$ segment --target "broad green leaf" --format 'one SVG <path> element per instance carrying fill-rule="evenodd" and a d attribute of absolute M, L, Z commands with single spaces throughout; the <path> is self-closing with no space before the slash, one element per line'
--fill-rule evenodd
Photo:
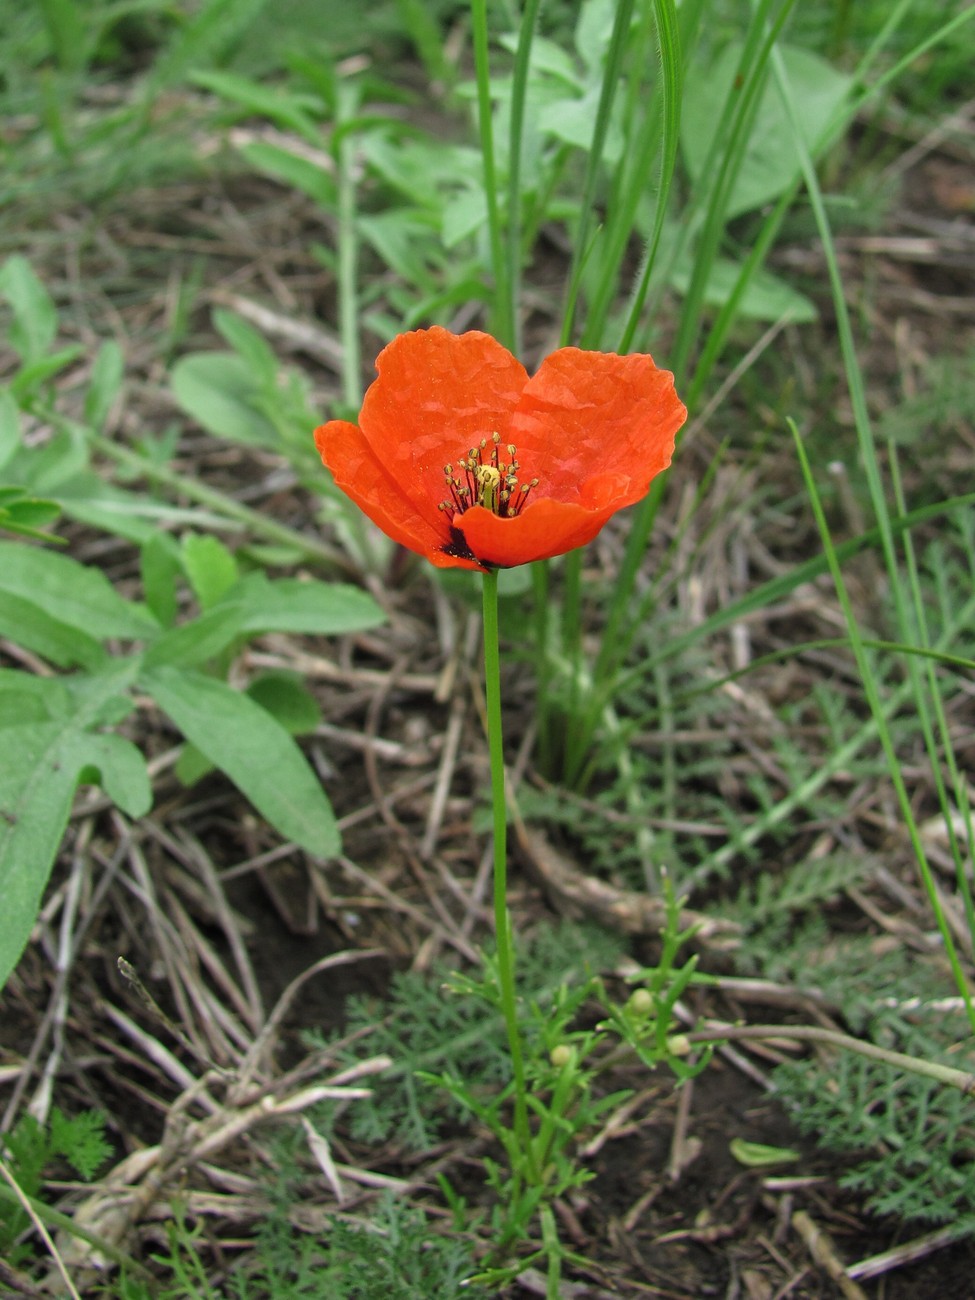
<path fill-rule="evenodd" d="M 577 52 L 586 66 L 591 82 L 598 83 L 602 67 L 611 41 L 618 0 L 584 0 L 574 34 L 574 42 Z"/>
<path fill-rule="evenodd" d="M 22 398 L 29 395 L 61 371 L 84 355 L 84 348 L 79 345 L 73 345 L 58 351 L 35 358 L 24 364 L 11 381 L 10 387 L 14 395 Z"/>
<path fill-rule="evenodd" d="M 175 621 L 178 606 L 177 583 L 182 573 L 179 549 L 169 534 L 155 531 L 143 544 L 140 550 L 140 569 L 144 595 L 147 606 L 163 627 L 168 629 Z"/>
<path fill-rule="evenodd" d="M 739 169 L 726 215 L 727 220 L 771 202 L 793 184 L 800 171 L 792 130 L 774 82 L 770 77 L 761 96 L 747 147 Z M 716 121 L 722 120 L 733 85 L 743 46 L 738 42 L 726 46 L 710 68 L 687 76 L 681 122 L 681 145 L 687 169 L 696 180 L 701 178 Z M 814 155 L 831 121 L 849 94 L 853 80 L 813 53 L 795 47 L 779 46 L 799 111 L 806 145 Z"/>
<path fill-rule="evenodd" d="M 0 470 L 21 447 L 20 411 L 19 406 L 7 388 L 0 388 Z"/>
<path fill-rule="evenodd" d="M 487 205 L 483 188 L 472 187 L 465 189 L 444 203 L 441 228 L 444 247 L 451 249 L 484 227 L 487 222 Z"/>
<path fill-rule="evenodd" d="M 321 207 L 328 210 L 334 207 L 337 199 L 337 188 L 335 180 L 316 162 L 275 144 L 259 141 L 253 141 L 240 146 L 240 153 L 254 168 L 281 181 L 305 194 Z"/>
<path fill-rule="evenodd" d="M 113 340 L 107 340 L 101 346 L 92 368 L 90 381 L 84 404 L 85 421 L 97 430 L 101 430 L 120 391 L 124 373 L 124 359 L 120 346 Z"/>
<path fill-rule="evenodd" d="M 134 669 L 129 663 L 98 678 L 83 705 L 66 718 L 4 728 L 0 748 L 0 897 L 3 901 L 3 923 L 0 927 L 0 983 L 1 987 L 21 955 L 37 915 L 45 887 L 66 826 L 77 782 L 98 777 L 108 793 L 130 817 L 144 816 L 151 805 L 151 788 L 142 754 L 129 742 L 117 736 L 91 733 L 87 730 L 107 700 L 117 695 Z"/>
<path fill-rule="evenodd" d="M 158 536 L 162 525 L 181 525 L 194 527 L 227 528 L 226 519 L 198 507 L 177 507 L 151 498 L 144 492 L 132 492 L 108 483 L 93 471 L 83 470 L 50 490 L 56 495 L 66 513 L 72 517 L 97 528 L 125 538 L 140 546 Z"/>
<path fill-rule="evenodd" d="M 171 387 L 179 407 L 210 433 L 245 444 L 275 449 L 279 448 L 280 440 L 274 425 L 259 409 L 260 389 L 255 386 L 253 374 L 245 361 L 234 353 L 213 352 L 192 354 L 180 360 L 171 372 Z"/>
<path fill-rule="evenodd" d="M 187 741 L 184 745 L 178 757 L 173 770 L 178 781 L 186 787 L 190 787 L 214 770 L 214 764 L 191 743 Z"/>
<path fill-rule="evenodd" d="M 283 671 L 269 671 L 255 678 L 247 687 L 247 695 L 273 716 L 292 735 L 310 734 L 321 722 L 321 710 L 317 702 L 296 674 Z"/>
<path fill-rule="evenodd" d="M 192 672 L 167 666 L 146 669 L 139 682 L 192 744 L 235 783 L 262 815 L 284 836 L 316 856 L 327 857 L 339 852 L 340 839 L 334 815 L 319 782 L 294 740 L 276 720 L 246 695 L 217 680 Z"/>
<path fill-rule="evenodd" d="M 119 596 L 102 572 L 56 552 L 14 542 L 0 542 L 0 591 L 35 605 L 57 621 L 99 639 L 113 638 L 140 639 L 159 631 L 157 623 L 146 609 Z"/>
<path fill-rule="evenodd" d="M 217 308 L 213 314 L 213 325 L 234 351 L 242 357 L 255 375 L 260 375 L 265 382 L 274 383 L 280 369 L 278 358 L 263 336 L 239 316 L 225 309 Z"/>
<path fill-rule="evenodd" d="M 595 119 L 601 94 L 601 87 L 595 84 L 581 97 L 564 99 L 546 104 L 538 110 L 538 124 L 543 131 L 566 143 L 587 151 L 591 148 L 593 139 L 593 123 Z M 615 112 L 609 124 L 602 152 L 603 160 L 609 164 L 616 164 L 623 154 L 624 138 L 619 112 Z"/>
<path fill-rule="evenodd" d="M 50 662 L 64 668 L 75 666 L 96 669 L 106 660 L 106 653 L 96 640 L 81 630 L 55 618 L 38 605 L 27 599 L 5 590 L 0 585 L 0 634 L 41 656 Z"/>
<path fill-rule="evenodd" d="M 152 807 L 152 792 L 144 757 L 136 746 L 123 737 L 109 733 L 95 734 L 87 733 L 78 739 L 76 747 L 78 753 L 85 761 L 79 776 L 80 781 L 99 785 L 108 797 L 124 812 L 133 817 L 142 817 Z"/>
<path fill-rule="evenodd" d="M 184 11 L 179 10 L 180 18 L 175 37 L 168 42 L 162 53 L 155 58 L 144 85 L 145 103 L 154 103 L 163 88 L 174 85 L 184 80 L 197 68 L 217 65 L 229 58 L 268 0 L 204 0 Z"/>
<path fill-rule="evenodd" d="M 369 242 L 385 264 L 411 284 L 430 293 L 440 286 L 429 268 L 440 254 L 438 233 L 434 226 L 435 216 L 419 208 L 397 208 L 391 210 L 360 217 L 358 224 L 360 233 Z"/>
<path fill-rule="evenodd" d="M 766 269 L 762 268 L 752 273 L 738 303 L 738 314 L 745 318 L 763 321 L 776 321 L 785 319 L 797 323 L 809 323 L 819 318 L 816 308 L 811 300 Z M 726 258 L 718 258 L 714 261 L 705 293 L 705 302 L 711 306 L 720 306 L 727 302 L 734 291 L 740 271 L 739 265 Z M 686 261 L 672 271 L 671 282 L 680 294 L 686 292 L 691 280 L 691 268 Z"/>
<path fill-rule="evenodd" d="M 35 721 L 49 721 L 70 716 L 73 708 L 72 694 L 58 677 L 41 677 L 20 670 L 0 669 L 0 728 Z M 0 737 L 0 748 L 4 745 Z"/>
<path fill-rule="evenodd" d="M 279 87 L 257 82 L 234 73 L 208 70 L 191 74 L 191 80 L 225 99 L 237 103 L 259 117 L 270 119 L 279 126 L 292 131 L 314 144 L 320 145 L 322 135 L 320 127 L 312 115 L 317 103 L 313 96 L 292 94 Z"/>
<path fill-rule="evenodd" d="M 208 610 L 229 591 L 240 578 L 239 570 L 233 554 L 213 535 L 200 535 L 191 533 L 182 538 L 181 555 L 184 570 L 202 609 Z"/>
<path fill-rule="evenodd" d="M 582 83 L 577 67 L 571 55 L 555 42 L 536 34 L 532 42 L 530 57 L 530 70 L 533 77 L 537 77 L 541 74 L 557 78 L 571 88 L 581 89 Z M 518 48 L 518 36 L 514 32 L 499 37 L 499 44 L 513 55 Z M 510 94 L 510 86 L 500 87 L 495 83 L 492 89 L 499 89 Z"/>
<path fill-rule="evenodd" d="M 295 674 L 280 671 L 265 673 L 253 680 L 247 687 L 246 694 L 270 714 L 293 736 L 311 733 L 321 721 L 321 712 L 317 702 Z M 173 769 L 178 780 L 186 786 L 191 786 L 213 770 L 214 764 L 192 743 L 186 742 Z"/>
<path fill-rule="evenodd" d="M 385 614 L 375 600 L 359 588 L 345 584 L 327 584 L 314 580 L 288 579 L 270 580 L 262 573 L 256 572 L 243 579 L 229 596 L 241 608 L 241 631 L 259 633 L 276 631 L 318 635 L 338 635 L 374 627 L 385 621 Z"/>
<path fill-rule="evenodd" d="M 55 502 L 27 495 L 18 487 L 0 488 L 0 531 L 6 531 L 37 540 L 58 542 L 62 540 L 40 530 L 59 516 L 61 507 Z"/>
<path fill-rule="evenodd" d="M 145 663 L 150 666 L 163 665 L 179 665 L 187 667 L 205 664 L 227 649 L 242 633 L 242 608 L 240 603 L 228 601 L 212 608 L 191 621 L 168 629 L 145 652 Z"/>
<path fill-rule="evenodd" d="M 5 476 L 39 495 L 54 495 L 61 490 L 61 485 L 87 470 L 90 458 L 85 435 L 73 426 L 50 438 L 45 444 L 28 448 L 22 447 L 5 468 Z"/>
<path fill-rule="evenodd" d="M 11 256 L 0 269 L 0 294 L 8 300 L 14 317 L 8 329 L 8 341 L 25 365 L 30 365 L 44 355 L 56 337 L 58 325 L 58 317 L 53 301 L 27 259 L 21 256 Z"/>

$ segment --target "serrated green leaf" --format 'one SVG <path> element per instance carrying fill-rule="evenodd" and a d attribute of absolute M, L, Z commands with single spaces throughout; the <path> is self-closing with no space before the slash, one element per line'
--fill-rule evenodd
<path fill-rule="evenodd" d="M 202 535 L 190 533 L 183 538 L 181 546 L 181 557 L 184 570 L 202 610 L 209 610 L 238 582 L 240 575 L 235 557 L 219 539 L 212 535 Z"/>
<path fill-rule="evenodd" d="M 63 719 L 4 728 L 0 756 L 0 897 L 3 901 L 3 923 L 0 927 L 0 988 L 16 964 L 29 936 L 71 809 L 75 788 L 82 777 L 100 773 L 112 795 L 130 816 L 143 816 L 151 805 L 151 789 L 142 754 L 122 737 L 90 733 L 88 729 L 104 704 L 124 689 L 135 670 L 131 662 L 113 668 L 93 681 L 82 706 Z"/>
<path fill-rule="evenodd" d="M 83 1111 L 73 1118 L 68 1117 L 57 1107 L 53 1107 L 50 1120 L 50 1138 L 52 1150 L 63 1156 L 85 1181 L 91 1181 L 98 1169 L 112 1153 L 112 1148 L 105 1136 L 106 1117 L 104 1113 L 94 1110 Z"/>
<path fill-rule="evenodd" d="M 330 584 L 312 580 L 290 579 L 269 580 L 263 573 L 256 572 L 245 577 L 232 592 L 230 598 L 241 606 L 241 631 L 259 633 L 276 631 L 320 635 L 338 635 L 375 627 L 385 620 L 384 612 L 374 599 L 361 589 L 347 584 Z"/>
<path fill-rule="evenodd" d="M 327 857 L 339 852 L 340 838 L 333 812 L 318 780 L 291 736 L 263 709 L 251 699 L 222 682 L 196 673 L 166 666 L 147 669 L 140 677 L 140 684 L 151 695 L 189 741 L 229 777 L 277 831 L 316 856 Z"/>
<path fill-rule="evenodd" d="M 234 353 L 213 352 L 192 354 L 180 360 L 173 368 L 170 379 L 172 392 L 181 409 L 212 434 L 250 445 L 278 449 L 280 440 L 274 425 L 257 407 L 260 391 L 246 362 Z"/>
<path fill-rule="evenodd" d="M 52 551 L 14 542 L 0 542 L 0 591 L 34 605 L 59 622 L 101 639 L 112 637 L 140 639 L 159 631 L 157 622 L 145 608 L 121 597 L 101 571 Z"/>

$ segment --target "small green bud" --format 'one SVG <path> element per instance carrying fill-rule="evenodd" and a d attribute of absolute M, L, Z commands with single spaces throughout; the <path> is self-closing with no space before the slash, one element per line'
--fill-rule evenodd
<path fill-rule="evenodd" d="M 570 1045 L 562 1043 L 555 1046 L 550 1053 L 550 1062 L 556 1069 L 561 1069 L 568 1065 L 574 1058 L 575 1054 L 573 1049 Z"/>
<path fill-rule="evenodd" d="M 629 1000 L 629 1006 L 632 1011 L 637 1014 L 642 1015 L 648 1014 L 653 1008 L 653 998 L 650 992 L 644 988 L 639 988 L 634 991 Z"/>

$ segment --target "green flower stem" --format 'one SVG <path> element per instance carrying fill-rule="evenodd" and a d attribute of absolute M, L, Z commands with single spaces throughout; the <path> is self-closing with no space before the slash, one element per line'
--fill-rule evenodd
<path fill-rule="evenodd" d="M 494 875 L 493 888 L 498 980 L 501 1008 L 507 1032 L 514 1082 L 514 1133 L 525 1160 L 529 1182 L 537 1184 L 538 1174 L 528 1121 L 527 1086 L 516 1004 L 514 954 L 510 921 L 507 908 L 507 817 L 502 736 L 498 602 L 498 572 L 494 570 L 483 574 L 483 622 L 485 689 L 492 799 L 494 850 Z"/>
<path fill-rule="evenodd" d="M 965 1094 L 975 1097 L 975 1074 L 942 1064 L 891 1050 L 855 1038 L 841 1032 L 813 1026 L 771 1025 L 716 1025 L 682 1035 L 689 1043 L 695 1044 L 777 1038 L 818 1043 L 854 1052 L 869 1059 L 936 1080 L 941 1083 L 958 1089 Z"/>

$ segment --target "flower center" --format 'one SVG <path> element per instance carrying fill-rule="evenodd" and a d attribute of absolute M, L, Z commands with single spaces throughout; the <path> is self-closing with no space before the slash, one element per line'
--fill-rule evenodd
<path fill-rule="evenodd" d="M 502 518 L 516 517 L 524 506 L 530 492 L 539 483 L 537 478 L 519 484 L 516 446 L 508 443 L 502 452 L 500 435 L 495 431 L 489 439 L 485 438 L 455 465 L 449 464 L 443 467 L 448 496 L 437 507 L 452 519 L 479 504 Z"/>

